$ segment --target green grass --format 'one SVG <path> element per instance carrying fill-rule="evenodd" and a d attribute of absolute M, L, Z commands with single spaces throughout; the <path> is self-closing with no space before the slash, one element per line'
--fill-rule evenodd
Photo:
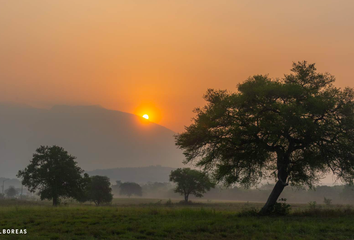
<path fill-rule="evenodd" d="M 354 239 L 354 211 L 350 208 L 346 207 L 326 209 L 317 209 L 307 210 L 308 205 L 294 205 L 295 209 L 290 216 L 282 217 L 241 217 L 238 213 L 244 209 L 254 207 L 259 208 L 262 204 L 252 203 L 240 203 L 224 202 L 198 203 L 186 206 L 175 203 L 169 207 L 164 205 L 166 199 L 160 202 L 159 199 L 115 199 L 113 205 L 109 206 L 96 207 L 92 205 L 77 205 L 73 204 L 59 207 L 51 207 L 49 202 L 0 201 L 0 229 L 27 228 L 28 234 L 24 236 L 8 235 L 1 235 L 0 239 Z"/>

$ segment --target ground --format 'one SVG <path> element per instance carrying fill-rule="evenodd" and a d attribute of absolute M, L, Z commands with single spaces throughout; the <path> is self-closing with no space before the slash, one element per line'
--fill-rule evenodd
<path fill-rule="evenodd" d="M 130 199 L 115 199 L 112 205 L 98 207 L 88 204 L 66 203 L 58 207 L 52 207 L 49 202 L 33 202 L 14 200 L 0 200 L 0 229 L 27 229 L 27 235 L 0 235 L 0 239 L 285 239 L 354 239 L 354 211 L 351 206 L 322 206 L 310 209 L 310 205 L 302 204 L 294 204 L 290 215 L 284 216 L 263 217 L 247 215 L 249 209 L 260 208 L 261 203 L 220 202 L 206 201 L 188 205 L 182 205 L 175 202 L 165 204 L 168 200 L 148 199 Z"/>

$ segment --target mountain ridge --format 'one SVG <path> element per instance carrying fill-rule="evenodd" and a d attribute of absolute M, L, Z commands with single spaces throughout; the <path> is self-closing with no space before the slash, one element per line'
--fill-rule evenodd
<path fill-rule="evenodd" d="M 16 106 L 0 103 L 0 156 L 0 160 L 3 166 L 0 170 L 0 177 L 14 177 L 18 170 L 22 169 L 28 165 L 32 155 L 40 145 L 56 145 L 61 146 L 71 154 L 76 157 L 80 167 L 87 171 L 101 168 L 102 169 L 124 167 L 135 167 L 157 165 L 176 167 L 182 166 L 183 155 L 181 150 L 176 147 L 174 143 L 175 132 L 161 125 L 145 120 L 138 116 L 120 111 L 109 110 L 99 106 L 80 106 L 57 105 L 49 109 L 43 109 L 25 106 Z"/>

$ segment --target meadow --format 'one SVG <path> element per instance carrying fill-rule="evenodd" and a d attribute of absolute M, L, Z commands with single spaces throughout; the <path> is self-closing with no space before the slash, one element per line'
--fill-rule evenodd
<path fill-rule="evenodd" d="M 89 204 L 65 203 L 58 207 L 51 207 L 50 202 L 10 200 L 0 200 L 0 229 L 27 229 L 27 235 L 0 235 L 0 239 L 347 239 L 354 239 L 354 209 L 350 206 L 335 205 L 327 206 L 322 205 L 312 206 L 305 204 L 292 204 L 292 209 L 290 214 L 286 216 L 253 216 L 253 210 L 261 207 L 262 203 L 199 201 L 189 205 L 180 204 L 177 200 L 171 202 L 166 199 L 123 198 L 115 199 L 111 205 L 98 207 Z"/>

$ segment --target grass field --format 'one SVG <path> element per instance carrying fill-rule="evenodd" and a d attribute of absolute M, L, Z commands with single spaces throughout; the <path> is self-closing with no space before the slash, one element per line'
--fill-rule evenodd
<path fill-rule="evenodd" d="M 0 235 L 0 239 L 347 239 L 354 239 L 354 210 L 348 206 L 335 206 L 318 209 L 308 209 L 308 205 L 292 205 L 293 209 L 290 215 L 281 217 L 266 217 L 244 216 L 245 209 L 262 207 L 261 203 L 213 202 L 201 202 L 186 206 L 176 202 L 166 205 L 166 200 L 150 199 L 115 199 L 112 205 L 99 207 L 91 205 L 68 204 L 57 207 L 52 207 L 49 202 L 30 202 L 10 200 L 0 202 L 0 229 L 27 229 L 27 235 Z"/>

